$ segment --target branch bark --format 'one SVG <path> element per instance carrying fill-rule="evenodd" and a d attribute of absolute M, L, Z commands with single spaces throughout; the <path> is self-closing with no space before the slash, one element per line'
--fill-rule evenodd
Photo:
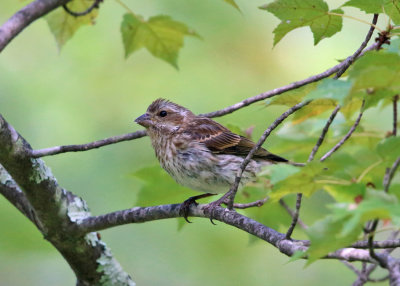
<path fill-rule="evenodd" d="M 363 114 L 363 110 L 365 101 L 363 101 L 361 108 L 361 110 L 355 122 L 350 129 L 346 135 L 330 150 L 324 155 L 322 156 L 320 160 L 321 162 L 324 161 L 328 158 L 336 151 L 349 139 L 356 129 L 360 122 Z"/>
<path fill-rule="evenodd" d="M 135 285 L 129 275 L 122 271 L 121 266 L 112 256 L 110 251 L 104 243 L 93 233 L 83 234 L 72 231 L 72 227 L 77 219 L 90 216 L 85 201 L 60 187 L 50 170 L 41 159 L 32 159 L 29 155 L 30 146 L 0 114 L 0 164 L 6 169 L 10 176 L 5 175 L 5 169 L 1 173 L 1 192 L 13 203 L 23 202 L 27 199 L 35 214 L 34 221 L 46 239 L 60 252 L 76 274 L 78 285 Z M 24 195 L 20 194 L 18 186 L 23 190 Z M 23 214 L 30 213 L 23 208 Z"/>
<path fill-rule="evenodd" d="M 31 23 L 45 15 L 51 11 L 65 4 L 71 0 L 36 0 L 23 8 L 16 13 L 9 19 L 0 27 L 0 52 L 24 29 L 31 24 Z"/>
<path fill-rule="evenodd" d="M 292 107 L 285 112 L 272 123 L 264 132 L 260 138 L 257 143 L 251 150 L 242 162 L 238 171 L 237 172 L 234 184 L 231 186 L 230 190 L 219 200 L 224 201 L 224 198 L 228 198 L 229 200 L 227 205 L 228 209 L 232 209 L 235 197 L 244 171 L 251 160 L 253 156 L 262 145 L 273 130 L 289 116 L 298 110 L 307 105 L 312 101 L 306 101 L 297 104 Z"/>
<path fill-rule="evenodd" d="M 337 72 L 348 65 L 350 58 L 354 56 L 354 54 L 344 61 L 320 74 L 308 78 L 301 81 L 295 82 L 285 86 L 265 92 L 256 96 L 248 98 L 236 104 L 217 111 L 203 114 L 200 115 L 212 118 L 222 116 L 233 112 L 254 103 L 283 93 L 322 79 L 327 77 Z M 104 146 L 117 143 L 124 141 L 136 139 L 146 136 L 145 131 L 137 131 L 137 132 L 111 137 L 101 140 L 79 145 L 70 145 L 58 146 L 32 151 L 32 157 L 36 158 L 68 152 L 72 152 L 85 151 Z M 357 57 L 361 57 L 366 52 L 375 49 L 379 45 L 375 43 L 370 46 L 361 52 L 356 51 Z"/>
<path fill-rule="evenodd" d="M 150 221 L 172 218 L 175 218 L 183 216 L 179 213 L 180 208 L 180 204 L 172 204 L 168 205 L 163 205 L 147 207 L 139 207 L 118 211 L 103 215 L 84 218 L 77 221 L 76 227 L 78 232 L 84 233 L 103 230 L 122 225 L 134 223 L 142 223 Z M 275 247 L 281 252 L 289 256 L 291 256 L 298 251 L 306 251 L 309 245 L 309 241 L 305 240 L 287 240 L 284 234 L 276 231 L 254 220 L 236 212 L 220 207 L 216 207 L 213 212 L 212 218 L 237 228 L 255 236 L 267 242 Z M 340 249 L 327 255 L 325 259 L 336 259 L 350 261 L 363 261 L 372 263 L 376 263 L 369 255 L 368 250 L 354 248 L 353 245 L 349 248 Z M 203 210 L 208 205 L 191 205 L 189 215 L 193 217 L 211 218 L 210 213 Z M 364 248 L 368 248 L 368 245 L 360 244 Z"/>
<path fill-rule="evenodd" d="M 40 230 L 40 224 L 36 220 L 36 215 L 34 210 L 30 203 L 22 191 L 5 169 L 1 164 L 0 166 L 0 193 L 12 204 L 24 215 L 36 225 Z"/>
<path fill-rule="evenodd" d="M 121 142 L 126 141 L 137 139 L 146 136 L 146 130 L 141 130 L 135 132 L 117 136 L 111 137 L 96 141 L 85 144 L 75 145 L 68 145 L 58 146 L 37 150 L 30 150 L 30 156 L 34 158 L 38 158 L 46 156 L 58 154 L 62 153 L 71 152 L 85 151 Z"/>

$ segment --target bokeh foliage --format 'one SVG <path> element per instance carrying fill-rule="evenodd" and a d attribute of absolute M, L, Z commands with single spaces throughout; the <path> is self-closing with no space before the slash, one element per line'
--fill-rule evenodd
<path fill-rule="evenodd" d="M 359 18 L 365 17 L 363 12 L 355 12 L 354 7 L 370 13 L 386 12 L 396 24 L 396 15 L 389 2 L 375 1 L 349 1 L 339 10 L 330 10 L 324 1 L 277 0 L 262 7 L 282 20 L 274 31 L 275 36 L 272 44 L 272 15 L 255 8 L 266 3 L 259 1 L 224 1 L 241 10 L 241 14 L 221 1 L 188 2 L 174 1 L 125 2 L 133 13 L 111 1 L 86 17 L 75 19 L 60 8 L 46 18 L 59 47 L 64 49 L 58 54 L 47 34 L 48 29 L 43 21 L 22 34 L 0 57 L 1 112 L 36 148 L 57 145 L 83 142 L 133 130 L 132 119 L 141 114 L 149 103 L 157 97 L 165 97 L 190 108 L 197 113 L 212 111 L 261 92 L 320 71 L 334 64 L 336 58 L 343 58 L 352 53 L 362 40 L 368 27 L 352 21 L 345 21 L 344 32 L 337 34 L 342 28 L 342 17 L 328 13 L 354 12 Z M 288 202 L 293 203 L 293 194 L 301 190 L 308 196 L 302 209 L 302 219 L 313 225 L 307 233 L 295 232 L 295 238 L 311 238 L 313 245 L 309 254 L 315 259 L 336 248 L 349 244 L 360 236 L 364 221 L 375 218 L 389 219 L 398 226 L 398 211 L 399 181 L 395 181 L 388 196 L 382 193 L 382 179 L 386 168 L 399 156 L 400 144 L 398 139 L 388 138 L 391 116 L 389 105 L 399 86 L 397 74 L 400 63 L 399 42 L 394 40 L 390 48 L 380 52 L 369 52 L 350 69 L 346 78 L 339 80 L 328 79 L 279 96 L 218 120 L 244 130 L 254 124 L 253 139 L 284 109 L 304 99 L 315 99 L 312 103 L 285 122 L 266 144 L 268 149 L 294 161 L 306 161 L 330 112 L 339 102 L 343 107 L 318 155 L 322 155 L 346 133 L 360 110 L 362 100 L 366 99 L 364 119 L 354 135 L 347 144 L 324 163 L 314 162 L 302 170 L 280 165 L 268 169 L 260 181 L 249 186 L 239 194 L 238 201 L 247 202 L 270 195 L 271 199 L 264 207 L 244 211 L 250 216 L 280 231 L 285 231 L 291 220 L 276 200 L 289 193 Z M 223 225 L 211 226 L 208 222 L 194 219 L 195 224 L 186 226 L 177 234 L 175 221 L 164 221 L 109 230 L 102 234 L 123 266 L 141 285 L 196 285 L 209 284 L 232 285 L 232 281 L 254 285 L 290 283 L 291 277 L 281 277 L 282 269 L 296 273 L 298 285 L 336 285 L 350 282 L 353 274 L 336 275 L 342 266 L 329 262 L 320 262 L 304 270 L 302 261 L 283 265 L 288 259 L 260 242 L 247 247 L 248 236 Z M 179 186 L 157 165 L 149 140 L 147 138 L 81 154 L 68 154 L 46 159 L 62 185 L 86 199 L 95 214 L 134 206 L 180 202 L 194 193 Z M 73 276 L 57 253 L 42 240 L 35 229 L 2 199 L 0 210 L 4 232 L 0 237 L 0 267 L 5 284 L 68 285 L 73 284 Z M 176 67 L 178 50 L 181 54 L 179 72 L 139 51 L 141 47 Z M 6 1 L 0 15 L 3 21 L 16 7 L 14 1 Z M 80 10 L 88 5 L 87 1 L 75 0 L 67 5 L 72 9 Z M 198 35 L 187 27 L 193 27 L 205 41 L 186 40 L 184 35 Z M 310 26 L 317 47 L 313 47 L 308 30 L 289 31 L 305 26 Z M 345 1 L 328 1 L 330 7 L 340 7 Z M 95 18 L 98 23 L 89 29 L 77 29 L 93 23 Z M 26 277 L 18 276 L 21 266 L 27 271 Z M 126 56 L 136 51 L 127 61 L 123 60 L 123 49 Z M 305 13 L 292 11 L 299 4 Z M 228 270 L 232 277 L 227 280 L 225 274 Z M 335 38 L 319 42 L 336 34 Z M 187 47 L 181 50 L 184 39 Z"/>

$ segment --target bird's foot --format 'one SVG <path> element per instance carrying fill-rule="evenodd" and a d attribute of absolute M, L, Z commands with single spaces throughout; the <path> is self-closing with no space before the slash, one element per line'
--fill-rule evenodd
<path fill-rule="evenodd" d="M 216 208 L 221 206 L 221 204 L 228 204 L 229 198 L 230 197 L 225 195 L 219 199 L 204 206 L 203 209 L 204 213 L 209 215 L 210 222 L 214 225 L 216 225 L 213 221 L 214 218 L 215 220 L 215 212 Z"/>
<path fill-rule="evenodd" d="M 190 223 L 192 222 L 188 220 L 189 211 L 192 204 L 194 204 L 196 207 L 198 204 L 196 201 L 196 197 L 190 197 L 190 198 L 186 200 L 182 203 L 181 204 L 180 208 L 179 213 L 188 223 Z"/>
<path fill-rule="evenodd" d="M 198 199 L 203 198 L 214 195 L 214 194 L 207 193 L 200 195 L 191 197 L 186 200 L 182 203 L 180 207 L 179 214 L 189 223 L 191 223 L 192 222 L 188 220 L 189 213 L 191 205 L 193 204 L 196 206 L 199 204 L 195 201 Z"/>

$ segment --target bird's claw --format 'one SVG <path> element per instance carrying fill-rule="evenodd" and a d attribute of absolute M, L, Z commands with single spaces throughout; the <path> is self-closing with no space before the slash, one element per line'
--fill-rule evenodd
<path fill-rule="evenodd" d="M 196 207 L 198 204 L 196 201 L 196 197 L 190 197 L 182 203 L 181 202 L 179 213 L 186 221 L 186 222 L 190 223 L 192 222 L 188 220 L 189 211 L 192 204 L 194 204 Z"/>
<path fill-rule="evenodd" d="M 221 199 L 217 200 L 206 205 L 203 208 L 204 213 L 208 214 L 209 216 L 210 222 L 214 225 L 216 225 L 213 220 L 215 218 L 214 214 L 217 207 L 221 206 L 221 204 L 226 203 L 226 200 L 223 196 Z"/>

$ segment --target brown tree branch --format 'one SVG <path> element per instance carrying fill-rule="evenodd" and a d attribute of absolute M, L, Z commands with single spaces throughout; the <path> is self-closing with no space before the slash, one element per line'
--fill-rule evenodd
<path fill-rule="evenodd" d="M 36 0 L 23 8 L 16 13 L 9 19 L 0 27 L 0 52 L 24 29 L 34 21 L 38 19 L 60 6 L 65 4 L 71 0 Z"/>

